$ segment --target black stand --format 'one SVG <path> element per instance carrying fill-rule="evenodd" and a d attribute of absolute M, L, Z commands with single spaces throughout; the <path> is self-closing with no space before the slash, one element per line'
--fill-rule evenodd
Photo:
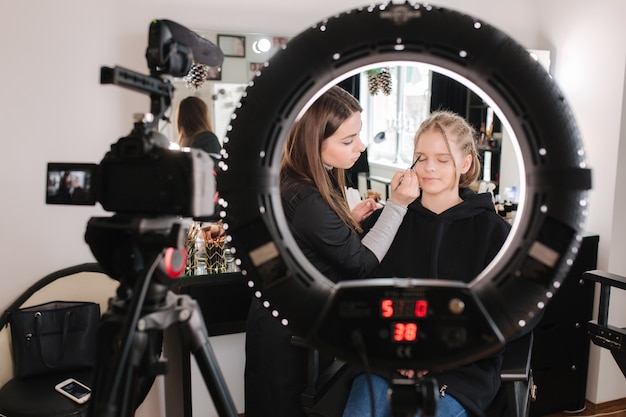
<path fill-rule="evenodd" d="M 389 397 L 393 417 L 413 417 L 419 410 L 424 417 L 432 417 L 436 415 L 438 399 L 437 381 L 431 378 L 408 379 L 392 379 Z"/>
<path fill-rule="evenodd" d="M 101 322 L 98 337 L 98 354 L 88 416 L 93 417 L 121 417 L 134 415 L 136 408 L 148 392 L 155 377 L 166 372 L 166 362 L 160 358 L 163 331 L 173 324 L 177 324 L 181 334 L 197 362 L 215 406 L 220 416 L 237 417 L 237 412 L 211 347 L 205 324 L 198 304 L 187 295 L 175 295 L 169 289 L 171 279 L 164 264 L 172 261 L 164 258 L 165 247 L 178 249 L 183 246 L 185 232 L 178 220 L 171 218 L 138 218 L 117 215 L 110 218 L 95 218 L 90 220 L 85 237 L 95 256 L 109 275 L 120 281 L 120 286 Z"/>

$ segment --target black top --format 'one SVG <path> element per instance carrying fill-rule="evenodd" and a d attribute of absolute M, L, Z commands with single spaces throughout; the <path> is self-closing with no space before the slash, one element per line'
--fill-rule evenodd
<path fill-rule="evenodd" d="M 509 223 L 496 213 L 489 193 L 477 194 L 465 187 L 460 194 L 463 202 L 439 214 L 435 214 L 421 205 L 421 196 L 408 206 L 408 211 L 387 254 L 374 275 L 380 277 L 389 276 L 419 278 L 434 278 L 470 282 L 488 265 L 498 252 L 507 237 L 511 227 Z"/>
<path fill-rule="evenodd" d="M 195 148 L 201 149 L 208 153 L 219 154 L 221 149 L 220 143 L 217 137 L 213 132 L 209 131 L 201 132 L 195 136 L 190 147 Z"/>
<path fill-rule="evenodd" d="M 246 417 L 304 417 L 300 395 L 306 389 L 308 349 L 291 345 L 292 333 L 278 322 L 257 299 L 253 299 L 246 324 L 246 356 L 245 387 Z M 282 205 L 292 234 L 306 258 L 327 277 L 335 282 L 348 279 L 356 279 L 370 276 L 378 265 L 378 260 L 372 252 L 361 244 L 360 237 L 347 226 L 322 198 L 318 190 L 310 185 L 287 180 L 281 184 Z M 330 359 L 323 358 L 319 369 L 324 369 Z"/>
<path fill-rule="evenodd" d="M 378 277 L 395 277 L 434 278 L 470 282 L 487 266 L 499 251 L 512 226 L 496 213 L 489 193 L 477 194 L 469 189 L 461 189 L 460 195 L 463 202 L 439 214 L 435 214 L 422 206 L 420 198 L 411 203 L 392 245 L 374 275 Z M 440 386 L 447 385 L 446 392 L 453 396 L 474 416 L 484 416 L 484 411 L 494 398 L 500 386 L 500 373 L 502 361 L 502 351 L 491 356 L 473 363 L 454 369 L 438 372 L 431 371 L 429 375 L 435 378 Z"/>
<path fill-rule="evenodd" d="M 328 278 L 334 282 L 342 280 L 361 279 L 371 275 L 379 263 L 374 253 L 362 245 L 360 237 L 351 229 L 342 220 L 323 199 L 318 190 L 309 184 L 292 184 L 291 188 L 283 184 L 282 199 L 285 215 L 291 231 L 300 249 L 309 261 Z"/>

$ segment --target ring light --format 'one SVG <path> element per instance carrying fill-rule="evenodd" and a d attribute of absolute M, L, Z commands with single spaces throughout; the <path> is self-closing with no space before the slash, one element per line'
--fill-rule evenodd
<path fill-rule="evenodd" d="M 580 135 L 571 111 L 549 74 L 513 39 L 485 22 L 451 10 L 413 3 L 395 4 L 386 3 L 352 10 L 326 19 L 295 37 L 265 64 L 248 86 L 232 118 L 217 175 L 218 187 L 225 209 L 222 214 L 237 251 L 237 257 L 253 291 L 276 318 L 314 346 L 349 361 L 360 363 L 363 352 L 374 367 L 424 369 L 453 367 L 479 359 L 501 348 L 506 342 L 532 326 L 558 288 L 574 260 L 581 241 L 591 177 Z M 290 233 L 282 210 L 279 186 L 279 166 L 283 145 L 291 125 L 321 93 L 342 79 L 382 63 L 417 63 L 424 63 L 472 85 L 485 96 L 512 135 L 522 162 L 524 196 L 511 235 L 492 264 L 470 283 L 421 279 L 376 279 L 332 283 L 305 259 Z M 415 307 L 408 312 L 389 310 L 395 301 L 404 301 Z M 391 325 L 399 323 L 407 328 L 395 342 Z"/>

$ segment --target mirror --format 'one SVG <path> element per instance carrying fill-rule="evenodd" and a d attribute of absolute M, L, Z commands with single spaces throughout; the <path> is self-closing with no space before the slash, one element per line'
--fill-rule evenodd
<path fill-rule="evenodd" d="M 196 96 L 201 98 L 208 104 L 214 132 L 221 142 L 226 135 L 226 130 L 230 122 L 230 118 L 248 83 L 262 67 L 265 62 L 288 42 L 289 37 L 284 35 L 256 33 L 239 33 L 219 32 L 204 30 L 194 30 L 199 35 L 219 46 L 224 51 L 224 62 L 220 68 L 210 68 L 205 80 L 198 88 L 194 88 L 183 78 L 173 78 L 172 83 L 175 89 L 169 116 L 171 123 L 160 122 L 160 131 L 174 143 L 177 139 L 177 133 L 175 123 L 176 111 L 181 100 L 188 96 Z"/>
<path fill-rule="evenodd" d="M 361 139 L 367 147 L 367 167 L 353 167 L 354 172 L 348 172 L 349 181 L 357 187 L 361 198 L 366 198 L 370 189 L 384 200 L 389 194 L 389 181 L 395 172 L 409 168 L 413 159 L 414 137 L 421 123 L 436 109 L 452 110 L 468 120 L 475 130 L 475 141 L 481 164 L 482 170 L 477 180 L 469 188 L 479 193 L 491 193 L 495 208 L 513 227 L 503 247 L 512 240 L 516 229 L 516 213 L 518 205 L 523 207 L 524 189 L 524 177 L 520 150 L 510 129 L 510 123 L 486 93 L 464 78 L 427 63 L 403 62 L 380 62 L 355 68 L 347 78 L 339 78 L 333 82 L 348 88 L 352 86 L 363 108 L 361 117 L 363 124 Z M 371 86 L 372 74 L 378 76 L 384 72 L 389 80 L 384 92 L 378 91 Z M 490 270 L 488 265 L 483 272 Z"/>
<path fill-rule="evenodd" d="M 431 109 L 451 108 L 472 122 L 477 132 L 481 131 L 481 125 L 488 125 L 487 114 L 491 109 L 477 92 L 442 73 L 434 72 L 430 66 L 417 64 L 388 67 L 391 77 L 391 87 L 388 95 L 379 90 L 373 95 L 368 86 L 368 76 L 381 70 L 377 68 L 366 69 L 355 75 L 360 87 L 358 97 L 364 108 L 362 139 L 368 148 L 369 177 L 377 180 L 365 183 L 353 182 L 362 196 L 367 195 L 367 188 L 385 197 L 385 184 L 397 169 L 406 169 L 412 156 L 413 136 L 420 122 L 427 117 Z M 172 123 L 161 123 L 161 130 L 171 141 L 176 141 L 175 113 L 181 100 L 190 95 L 198 96 L 208 103 L 215 133 L 220 141 L 226 136 L 233 112 L 249 82 L 270 58 L 288 42 L 288 36 L 253 33 L 234 33 L 197 30 L 200 35 L 226 49 L 224 62 L 221 68 L 212 68 L 205 82 L 197 89 L 191 88 L 183 78 L 174 78 L 175 95 L 172 102 L 170 119 Z M 504 214 L 513 223 L 517 203 L 521 194 L 519 159 L 509 133 L 495 117 L 494 127 L 487 136 L 486 128 L 482 128 L 485 139 L 480 143 L 483 168 L 488 163 L 493 169 L 481 174 L 482 183 L 477 182 L 472 188 L 476 191 L 490 191 Z M 457 88 L 460 103 L 451 102 L 447 89 Z M 433 78 L 443 92 L 433 93 Z M 235 41 L 242 49 L 235 53 Z M 505 206 L 504 201 L 515 204 Z M 485 161 L 485 154 L 490 158 Z"/>

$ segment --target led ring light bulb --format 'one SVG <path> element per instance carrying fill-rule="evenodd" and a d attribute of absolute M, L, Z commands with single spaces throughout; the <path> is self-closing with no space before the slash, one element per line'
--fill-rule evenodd
<path fill-rule="evenodd" d="M 270 59 L 264 69 L 249 84 L 234 115 L 224 144 L 228 157 L 218 175 L 219 194 L 229 203 L 226 215 L 244 273 L 268 309 L 281 321 L 311 344 L 348 361 L 361 362 L 353 342 L 356 334 L 364 341 L 371 366 L 401 369 L 425 369 L 452 367 L 484 357 L 534 323 L 566 275 L 581 243 L 591 178 L 577 125 L 563 95 L 545 70 L 513 39 L 485 22 L 448 9 L 413 3 L 374 5 L 335 15 L 300 33 Z M 285 139 L 291 125 L 316 97 L 341 80 L 370 68 L 419 62 L 472 86 L 488 102 L 511 135 L 522 164 L 522 199 L 511 235 L 492 264 L 469 284 L 437 280 L 381 279 L 331 283 L 305 259 L 290 233 L 280 202 L 279 164 Z M 386 329 L 394 316 L 384 317 L 381 303 L 392 295 L 416 303 L 425 303 L 435 313 L 415 320 L 428 336 L 413 344 L 409 327 L 404 341 L 394 342 Z"/>

